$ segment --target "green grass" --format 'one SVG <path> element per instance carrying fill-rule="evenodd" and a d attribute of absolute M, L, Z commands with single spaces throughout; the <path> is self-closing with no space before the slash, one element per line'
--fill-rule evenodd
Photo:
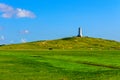
<path fill-rule="evenodd" d="M 4 50 L 2 49 L 7 50 L 16 49 L 20 50 L 18 49 L 24 50 L 22 49 L 27 49 L 32 50 L 30 49 L 34 50 L 32 49 L 37 50 L 35 49 L 43 50 L 47 50 L 45 49 L 49 50 L 47 49 L 52 48 L 55 50 L 120 50 L 120 42 L 115 42 L 117 41 L 103 39 L 99 38 L 83 37 L 82 38 L 78 37 L 67 37 L 69 38 L 65 38 L 54 40 L 39 41 L 26 43 L 22 44 L 17 44 L 2 46 L 1 45 L 0 50 Z"/>
<path fill-rule="evenodd" d="M 0 53 L 0 80 L 119 80 L 120 78 L 120 51 L 81 51 L 77 50 L 65 51 L 54 50 L 52 51 L 44 50 L 46 51 L 32 50 L 1 50 Z"/>

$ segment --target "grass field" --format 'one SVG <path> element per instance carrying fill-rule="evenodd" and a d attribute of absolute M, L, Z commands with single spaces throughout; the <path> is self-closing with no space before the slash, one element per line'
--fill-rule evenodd
<path fill-rule="evenodd" d="M 16 50 L 2 51 L 1 49 L 0 54 L 0 80 L 119 80 L 120 78 L 120 51 L 73 51 L 53 51 L 48 51 L 30 50 Z"/>

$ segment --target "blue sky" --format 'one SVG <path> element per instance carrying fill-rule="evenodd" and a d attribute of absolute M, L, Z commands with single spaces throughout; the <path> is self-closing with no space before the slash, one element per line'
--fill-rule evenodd
<path fill-rule="evenodd" d="M 102 38 L 116 40 L 116 41 L 120 41 L 120 0 L 0 0 L 0 44 L 5 43 L 17 43 L 33 41 L 55 39 L 65 37 L 75 36 L 77 35 L 78 27 L 82 27 L 83 31 L 83 35 L 86 36 Z"/>

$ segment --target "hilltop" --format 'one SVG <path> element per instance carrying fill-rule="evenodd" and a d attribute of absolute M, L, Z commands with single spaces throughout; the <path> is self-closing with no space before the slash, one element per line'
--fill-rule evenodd
<path fill-rule="evenodd" d="M 54 49 L 67 50 L 120 50 L 120 42 L 119 42 L 112 40 L 108 40 L 99 38 L 83 37 L 82 38 L 78 37 L 69 37 L 60 39 L 53 40 L 49 40 L 39 41 L 24 43 L 20 44 L 16 44 L 1 46 L 0 48 L 1 50 L 4 49 L 8 50 L 13 49 L 41 49 L 39 50 L 48 49 L 46 50 L 50 49 Z"/>

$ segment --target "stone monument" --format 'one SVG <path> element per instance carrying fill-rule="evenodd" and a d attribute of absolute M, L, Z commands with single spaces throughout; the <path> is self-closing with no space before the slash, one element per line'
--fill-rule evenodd
<path fill-rule="evenodd" d="M 82 37 L 83 36 L 82 33 L 82 28 L 79 27 L 78 29 L 78 33 L 77 37 Z"/>

